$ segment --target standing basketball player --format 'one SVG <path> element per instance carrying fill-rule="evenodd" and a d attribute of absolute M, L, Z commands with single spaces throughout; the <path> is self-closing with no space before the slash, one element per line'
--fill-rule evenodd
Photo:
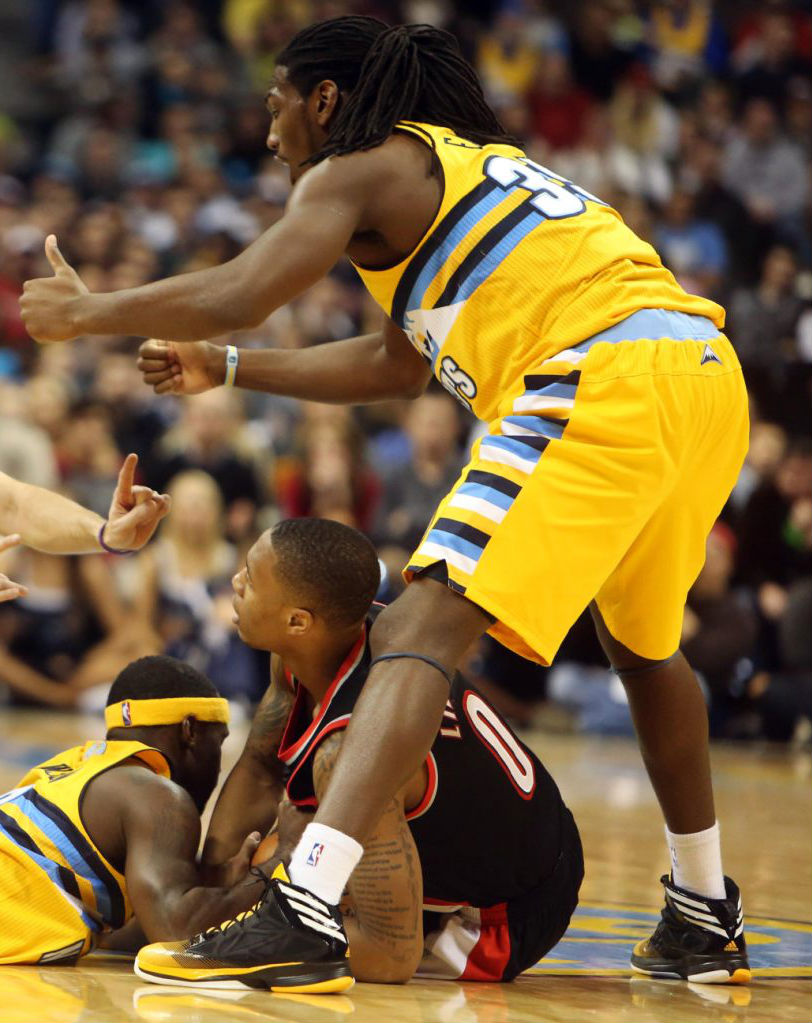
<path fill-rule="evenodd" d="M 421 393 L 431 373 L 490 427 L 442 505 L 409 563 L 407 591 L 379 617 L 372 635 L 373 669 L 355 713 L 328 793 L 289 862 L 291 880 L 319 904 L 335 905 L 383 808 L 424 760 L 440 724 L 454 665 L 484 630 L 526 657 L 549 664 L 570 625 L 589 604 L 606 653 L 625 686 L 646 766 L 665 816 L 671 868 L 662 923 L 633 953 L 634 968 L 653 975 L 712 982 L 749 980 L 738 888 L 723 876 L 710 775 L 705 704 L 695 677 L 678 648 L 686 594 L 704 560 L 704 540 L 738 476 L 748 436 L 746 393 L 737 357 L 722 331 L 724 311 L 713 302 L 684 293 L 652 248 L 634 235 L 608 205 L 525 156 L 498 123 L 452 36 L 428 26 L 387 27 L 373 18 L 343 17 L 298 32 L 280 54 L 267 102 L 272 119 L 268 145 L 290 168 L 294 187 L 285 216 L 235 259 L 224 265 L 119 292 L 91 295 L 49 237 L 45 246 L 56 276 L 27 283 L 21 303 L 28 332 L 43 342 L 90 333 L 120 333 L 192 341 L 255 325 L 321 278 L 345 252 L 386 315 L 380 332 L 302 351 L 255 351 L 151 341 L 141 348 L 141 371 L 159 393 L 193 393 L 223 383 L 325 402 L 366 402 Z M 269 963 L 287 961 L 304 925 L 297 924 L 264 951 Z"/>

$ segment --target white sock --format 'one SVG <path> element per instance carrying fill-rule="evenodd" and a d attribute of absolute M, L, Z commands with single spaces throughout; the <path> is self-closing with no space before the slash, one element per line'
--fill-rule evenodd
<path fill-rule="evenodd" d="M 306 889 L 331 905 L 337 905 L 353 871 L 363 855 L 363 848 L 357 841 L 341 832 L 328 826 L 315 822 L 307 825 L 291 857 L 288 872 L 291 881 L 296 885 Z"/>
<path fill-rule="evenodd" d="M 671 860 L 672 880 L 677 886 L 696 893 L 707 898 L 718 899 L 726 898 L 722 865 L 719 827 L 717 820 L 711 828 L 692 834 L 674 834 L 666 827 L 665 832 Z"/>

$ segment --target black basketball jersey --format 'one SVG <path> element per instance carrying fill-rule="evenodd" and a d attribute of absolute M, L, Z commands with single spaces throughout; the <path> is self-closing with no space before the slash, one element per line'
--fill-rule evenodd
<path fill-rule="evenodd" d="M 424 797 L 406 816 L 422 862 L 425 906 L 489 906 L 512 899 L 540 885 L 552 872 L 561 851 L 560 817 L 563 804 L 556 784 L 538 760 L 472 685 L 456 674 L 439 731 L 427 758 L 428 781 Z M 370 657 L 367 635 L 372 619 L 342 665 L 324 697 L 314 719 L 308 709 L 305 689 L 289 677 L 297 694 L 278 753 L 287 768 L 286 792 L 293 803 L 302 806 L 317 806 L 312 771 L 315 750 L 328 734 L 346 728 L 367 676 Z"/>

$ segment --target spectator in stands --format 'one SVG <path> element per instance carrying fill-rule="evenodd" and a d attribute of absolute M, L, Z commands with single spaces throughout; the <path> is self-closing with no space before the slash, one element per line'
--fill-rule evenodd
<path fill-rule="evenodd" d="M 156 490 L 164 491 L 169 480 L 186 470 L 198 469 L 210 475 L 218 485 L 224 506 L 228 530 L 236 542 L 242 540 L 250 530 L 257 510 L 264 502 L 255 467 L 242 432 L 242 395 L 219 387 L 186 400 L 183 405 L 182 417 L 176 428 L 167 435 L 159 449 L 144 467 L 145 477 Z"/>
<path fill-rule="evenodd" d="M 726 721 L 740 704 L 745 683 L 752 673 L 752 662 L 758 631 L 757 617 L 745 594 L 730 589 L 736 561 L 737 539 L 728 525 L 718 522 L 708 538 L 706 561 L 689 595 L 683 623 L 681 647 L 704 681 L 709 694 L 712 729 L 723 734 Z"/>
<path fill-rule="evenodd" d="M 764 258 L 760 280 L 755 287 L 738 289 L 732 296 L 728 309 L 728 329 L 740 359 L 746 366 L 773 369 L 794 357 L 796 328 L 803 309 L 803 302 L 794 291 L 798 268 L 794 251 L 783 245 L 772 246 Z"/>
<path fill-rule="evenodd" d="M 744 203 L 749 213 L 756 221 L 772 226 L 781 237 L 792 240 L 799 239 L 802 230 L 799 218 L 808 194 L 808 177 L 801 149 L 782 135 L 776 111 L 767 100 L 757 98 L 749 101 L 744 109 L 742 128 L 732 136 L 726 147 L 724 166 L 724 178 L 727 185 Z"/>
<path fill-rule="evenodd" d="M 224 507 L 220 489 L 213 477 L 199 469 L 182 471 L 169 482 L 168 491 L 172 499 L 172 514 L 164 523 L 158 541 L 137 556 L 139 574 L 133 611 L 144 633 L 154 636 L 161 651 L 193 664 L 212 679 L 225 696 L 256 701 L 264 690 L 267 679 L 261 678 L 261 661 L 239 640 L 233 622 L 231 578 L 240 565 L 237 549 L 223 538 Z"/>
<path fill-rule="evenodd" d="M 299 460 L 277 483 L 277 495 L 283 517 L 313 516 L 337 520 L 367 532 L 371 529 L 380 495 L 380 481 L 366 463 L 364 438 L 351 415 L 336 415 L 331 406 L 324 416 L 312 403 L 301 432 Z"/>
<path fill-rule="evenodd" d="M 712 221 L 705 221 L 696 216 L 693 196 L 681 189 L 676 189 L 664 208 L 663 217 L 655 232 L 655 242 L 662 259 L 673 272 L 681 285 L 689 292 L 712 298 L 718 297 L 727 262 L 727 252 L 724 237 L 719 227 Z"/>
<path fill-rule="evenodd" d="M 778 623 L 786 612 L 789 599 L 789 587 L 798 580 L 812 576 L 812 532 L 809 525 L 812 512 L 812 440 L 805 437 L 793 440 L 772 478 L 764 481 L 752 494 L 742 513 L 738 529 L 740 548 L 738 567 L 738 579 L 756 592 L 758 608 L 768 630 L 767 643 L 773 644 Z M 775 651 L 771 649 L 768 656 L 775 656 Z"/>
<path fill-rule="evenodd" d="M 403 554 L 403 564 L 410 553 L 417 547 L 439 501 L 451 489 L 463 465 L 459 441 L 460 423 L 456 402 L 442 391 L 429 391 L 410 405 L 405 419 L 405 430 L 410 446 L 410 456 L 407 464 L 384 476 L 382 497 L 373 534 L 382 545 L 399 547 Z"/>

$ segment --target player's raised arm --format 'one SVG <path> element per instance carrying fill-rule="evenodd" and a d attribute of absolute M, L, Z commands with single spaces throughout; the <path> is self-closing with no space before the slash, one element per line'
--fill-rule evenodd
<path fill-rule="evenodd" d="M 194 341 L 260 325 L 272 311 L 290 301 L 325 275 L 339 259 L 362 220 L 371 187 L 370 174 L 375 172 L 375 163 L 358 154 L 322 163 L 303 176 L 292 192 L 285 215 L 233 260 L 218 266 L 111 293 L 90 293 L 59 251 L 54 235 L 46 238 L 46 254 L 55 276 L 26 282 L 20 302 L 22 315 L 29 334 L 40 342 L 65 341 L 84 334 L 120 334 Z"/>
<path fill-rule="evenodd" d="M 422 910 L 423 887 L 420 859 L 405 816 L 403 797 L 401 793 L 387 805 L 364 849 L 364 855 L 351 876 L 348 887 L 349 898 L 342 905 L 353 973 L 359 981 L 378 983 L 404 983 L 411 979 L 421 959 L 423 947 Z M 344 736 L 337 734 L 328 737 L 319 747 L 314 758 L 313 777 L 317 797 L 320 802 L 326 793 Z"/>
<path fill-rule="evenodd" d="M 169 512 L 170 498 L 133 483 L 138 457 L 130 453 L 122 466 L 107 519 L 63 496 L 39 487 L 21 482 L 0 472 L 0 534 L 15 534 L 18 542 L 49 554 L 79 554 L 107 550 L 126 551 L 139 549 L 151 538 L 160 520 Z"/>
<path fill-rule="evenodd" d="M 272 680 L 256 712 L 243 752 L 231 771 L 219 795 L 205 840 L 202 859 L 207 879 L 214 878 L 222 867 L 239 849 L 247 832 L 257 831 L 264 836 L 276 821 L 279 803 L 283 795 L 282 764 L 277 755 L 280 743 L 293 702 L 292 692 L 280 678 L 281 672 L 274 657 L 272 671 Z"/>

